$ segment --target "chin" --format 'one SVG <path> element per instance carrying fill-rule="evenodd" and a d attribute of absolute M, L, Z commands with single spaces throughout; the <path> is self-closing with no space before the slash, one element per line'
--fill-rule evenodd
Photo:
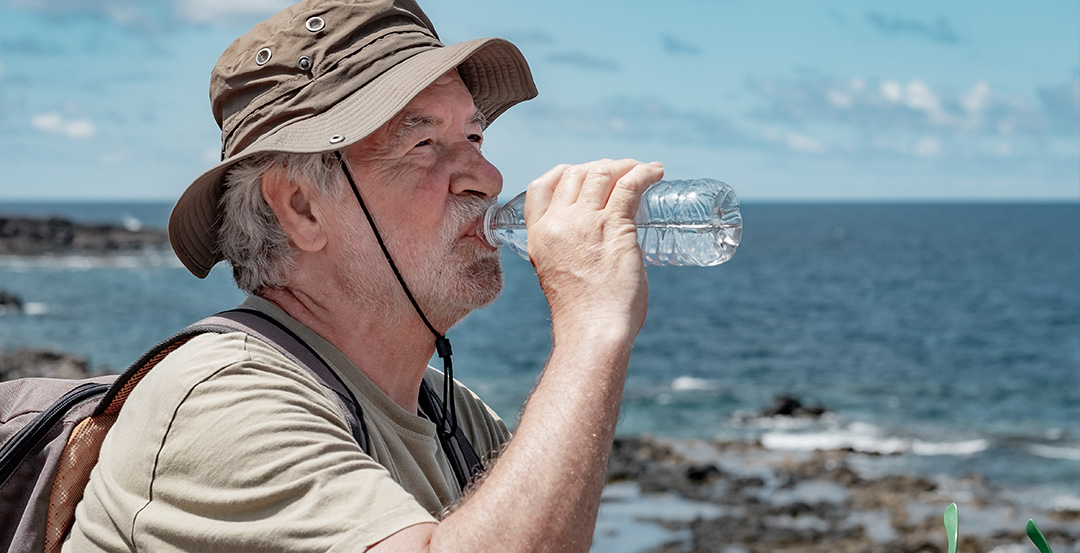
<path fill-rule="evenodd" d="M 440 314 L 431 313 L 428 315 L 440 321 L 439 327 L 448 328 L 458 323 L 473 311 L 491 305 L 501 294 L 504 284 L 504 277 L 501 265 L 501 258 L 497 252 L 487 251 L 483 252 L 470 252 L 468 261 L 464 261 L 459 257 L 457 263 L 446 263 L 457 268 L 442 275 L 429 291 L 431 295 L 427 305 L 443 305 Z"/>
<path fill-rule="evenodd" d="M 473 299 L 473 309 L 485 307 L 494 302 L 501 293 L 504 285 L 504 278 L 499 255 L 481 258 L 471 265 L 464 276 L 469 290 L 469 294 Z"/>

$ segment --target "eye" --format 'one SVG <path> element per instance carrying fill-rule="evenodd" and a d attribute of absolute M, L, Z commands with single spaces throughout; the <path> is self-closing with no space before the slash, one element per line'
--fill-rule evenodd
<path fill-rule="evenodd" d="M 426 139 L 416 143 L 414 147 L 419 147 L 431 145 L 431 140 Z"/>
<path fill-rule="evenodd" d="M 483 141 L 483 136 L 480 134 L 471 134 L 467 136 L 469 140 L 478 144 L 481 144 Z"/>

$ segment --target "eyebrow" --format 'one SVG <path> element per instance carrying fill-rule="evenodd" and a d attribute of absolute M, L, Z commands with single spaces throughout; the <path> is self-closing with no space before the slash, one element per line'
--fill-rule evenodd
<path fill-rule="evenodd" d="M 436 116 L 416 114 L 418 115 L 406 115 L 403 120 L 395 136 L 395 143 L 399 143 L 404 140 L 407 134 L 417 128 L 436 127 L 443 124 L 444 120 Z M 468 124 L 478 124 L 482 130 L 486 129 L 488 124 L 487 117 L 477 108 Z"/>

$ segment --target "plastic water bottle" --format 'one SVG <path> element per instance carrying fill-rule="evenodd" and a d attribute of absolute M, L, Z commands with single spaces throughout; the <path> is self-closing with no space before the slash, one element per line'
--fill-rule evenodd
<path fill-rule="evenodd" d="M 729 185 L 713 179 L 693 179 L 689 180 L 661 181 L 653 185 L 643 193 L 640 208 L 636 217 L 638 237 L 646 264 L 677 266 L 714 266 L 729 260 L 734 254 L 741 239 L 742 221 L 737 198 Z M 527 260 L 527 238 L 524 216 L 525 192 L 501 206 L 492 206 L 486 213 L 483 221 L 482 236 L 491 245 L 497 247 L 505 244 L 514 252 Z"/>

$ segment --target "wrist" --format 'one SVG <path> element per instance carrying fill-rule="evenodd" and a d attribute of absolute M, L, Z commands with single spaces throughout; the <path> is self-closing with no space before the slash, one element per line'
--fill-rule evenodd
<path fill-rule="evenodd" d="M 581 314 L 577 315 L 552 316 L 552 343 L 555 348 L 573 348 L 578 347 L 608 355 L 621 351 L 629 352 L 641 326 L 636 324 L 628 317 L 594 316 Z"/>

